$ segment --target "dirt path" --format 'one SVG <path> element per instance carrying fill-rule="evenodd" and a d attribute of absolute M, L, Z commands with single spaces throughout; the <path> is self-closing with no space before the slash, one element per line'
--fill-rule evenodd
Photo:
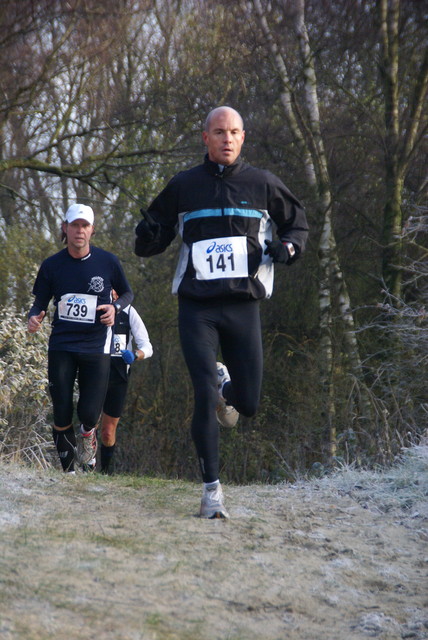
<path fill-rule="evenodd" d="M 332 477 L 293 485 L 224 487 L 231 521 L 205 521 L 195 517 L 200 498 L 200 486 L 187 483 L 121 476 L 111 478 L 81 474 L 69 478 L 55 471 L 40 471 L 0 463 L 0 639 L 5 640 L 97 639 L 102 640 L 340 640 L 428 638 L 428 447 L 417 447 L 399 468 L 383 475 L 345 471 Z"/>

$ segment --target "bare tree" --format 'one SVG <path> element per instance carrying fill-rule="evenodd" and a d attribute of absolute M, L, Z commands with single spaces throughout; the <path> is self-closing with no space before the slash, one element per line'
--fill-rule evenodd
<path fill-rule="evenodd" d="M 332 338 L 333 316 L 337 314 L 342 320 L 347 357 L 352 374 L 362 383 L 362 369 L 349 294 L 340 264 L 332 218 L 334 199 L 332 193 L 327 158 L 322 134 L 314 57 L 304 16 L 305 0 L 284 1 L 277 3 L 285 21 L 288 17 L 298 44 L 300 56 L 300 71 L 303 90 L 299 101 L 288 71 L 287 61 L 282 42 L 278 41 L 269 25 L 267 11 L 260 0 L 251 0 L 281 83 L 281 99 L 287 123 L 292 133 L 297 147 L 301 155 L 308 182 L 317 194 L 317 216 L 320 221 L 321 231 L 318 249 L 320 271 L 319 286 L 321 381 L 324 387 L 326 400 L 326 428 L 329 455 L 334 456 L 336 452 L 336 439 L 334 361 Z M 361 391 L 356 400 L 359 404 L 360 418 L 370 422 L 371 406 L 363 385 Z"/>
<path fill-rule="evenodd" d="M 379 12 L 381 53 L 379 67 L 382 81 L 384 104 L 385 136 L 384 140 L 386 199 L 384 210 L 383 237 L 383 277 L 387 288 L 395 299 L 401 298 L 403 257 L 402 230 L 404 221 L 402 204 L 405 179 L 416 151 L 426 136 L 428 129 L 427 101 L 428 83 L 428 31 L 426 27 L 427 14 L 411 11 L 416 8 L 415 3 L 405 3 L 398 0 L 380 0 L 378 4 Z M 421 38 L 414 39 L 411 48 L 400 46 L 400 40 L 406 39 L 408 30 L 420 32 Z M 412 71 L 403 77 L 406 68 Z"/>
<path fill-rule="evenodd" d="M 9 70 L 2 77 L 0 111 L 0 132 L 3 152 L 0 161 L 2 212 L 5 222 L 16 221 L 20 214 L 34 203 L 52 231 L 55 223 L 55 198 L 60 198 L 62 210 L 70 197 L 98 197 L 101 202 L 112 198 L 112 191 L 124 186 L 124 179 L 133 167 L 137 167 L 171 152 L 181 141 L 173 139 L 171 123 L 174 117 L 155 96 L 163 68 L 158 55 L 164 44 L 163 26 L 155 21 L 155 3 L 151 1 L 109 0 L 101 4 L 95 0 L 53 3 L 48 0 L 23 0 L 20 4 L 9 0 L 0 25 L 0 55 L 3 68 Z"/>

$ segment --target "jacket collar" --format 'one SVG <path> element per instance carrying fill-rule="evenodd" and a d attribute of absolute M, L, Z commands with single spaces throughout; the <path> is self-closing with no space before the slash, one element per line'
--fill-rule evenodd
<path fill-rule="evenodd" d="M 220 170 L 220 166 L 216 163 L 210 160 L 207 153 L 204 158 L 204 166 L 209 173 L 213 175 L 221 175 L 224 177 L 231 175 L 239 170 L 243 164 L 240 155 L 237 159 L 234 164 L 230 165 L 224 166 L 223 171 Z"/>

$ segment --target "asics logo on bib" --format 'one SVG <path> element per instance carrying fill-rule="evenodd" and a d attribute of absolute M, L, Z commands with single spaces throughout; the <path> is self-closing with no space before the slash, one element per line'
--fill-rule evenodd
<path fill-rule="evenodd" d="M 67 299 L 68 304 L 69 303 L 84 304 L 86 303 L 86 299 L 84 298 L 80 298 L 75 295 L 72 295 L 71 297 Z"/>
<path fill-rule="evenodd" d="M 206 251 L 207 255 L 213 252 L 218 253 L 229 253 L 233 251 L 232 244 L 228 243 L 222 244 L 220 244 L 215 241 L 213 241 L 213 243 L 207 247 Z"/>

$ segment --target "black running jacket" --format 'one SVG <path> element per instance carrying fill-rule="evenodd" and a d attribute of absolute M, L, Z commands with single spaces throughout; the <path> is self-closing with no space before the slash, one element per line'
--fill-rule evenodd
<path fill-rule="evenodd" d="M 154 200 L 148 210 L 153 220 L 160 225 L 153 241 L 145 243 L 139 234 L 139 225 L 136 229 L 135 254 L 146 257 L 163 252 L 178 233 L 183 240 L 171 292 L 187 297 L 198 299 L 231 297 L 245 299 L 259 299 L 271 296 L 273 286 L 273 266 L 271 257 L 264 254 L 265 240 L 272 240 L 274 232 L 281 241 L 293 243 L 296 254 L 287 264 L 295 261 L 304 251 L 308 230 L 305 212 L 301 204 L 280 179 L 270 172 L 256 168 L 238 159 L 235 164 L 223 167 L 209 160 L 207 155 L 203 164 L 177 174 Z"/>

